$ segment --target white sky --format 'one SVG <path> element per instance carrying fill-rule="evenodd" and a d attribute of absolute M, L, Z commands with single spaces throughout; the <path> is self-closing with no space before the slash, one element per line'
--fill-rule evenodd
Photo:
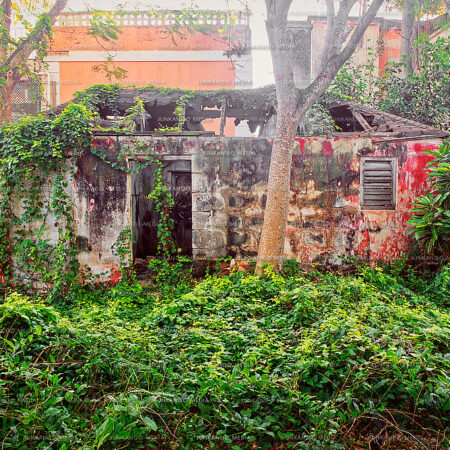
<path fill-rule="evenodd" d="M 253 78 L 253 86 L 257 87 L 273 83 L 273 74 L 270 53 L 267 47 L 267 37 L 265 27 L 265 0 L 195 0 L 194 4 L 196 8 L 210 10 L 244 9 L 246 3 L 251 11 L 251 30 L 252 34 Z M 119 9 L 130 10 L 171 9 L 183 9 L 189 7 L 192 3 L 188 1 L 172 0 L 150 1 L 124 0 L 69 0 L 67 11 L 84 11 L 88 9 L 107 10 L 115 10 Z M 288 19 L 295 20 L 304 20 L 310 15 L 326 15 L 325 0 L 293 0 Z M 385 18 L 400 19 L 402 14 L 391 7 L 382 7 L 378 15 Z M 363 1 L 359 0 L 351 15 L 359 16 Z M 338 6 L 336 1 L 336 10 Z"/>

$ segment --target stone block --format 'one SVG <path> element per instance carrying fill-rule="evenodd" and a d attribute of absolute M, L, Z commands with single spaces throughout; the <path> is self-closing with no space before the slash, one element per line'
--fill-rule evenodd
<path fill-rule="evenodd" d="M 225 247 L 221 248 L 210 249 L 198 248 L 194 248 L 193 251 L 193 258 L 198 260 L 199 259 L 217 259 L 224 258 L 227 256 L 227 252 Z"/>
<path fill-rule="evenodd" d="M 193 248 L 200 249 L 210 249 L 225 248 L 226 242 L 226 236 L 224 232 L 220 230 L 193 230 L 192 237 Z"/>
<path fill-rule="evenodd" d="M 211 194 L 201 193 L 193 193 L 192 198 L 192 210 L 195 211 L 201 211 L 208 212 L 212 210 L 213 208 L 214 202 L 214 198 Z"/>
<path fill-rule="evenodd" d="M 208 191 L 208 185 L 206 177 L 202 176 L 203 175 L 193 173 L 192 176 L 192 189 L 193 193 L 207 193 Z"/>
<path fill-rule="evenodd" d="M 202 193 L 193 193 L 192 198 L 192 211 L 208 211 L 215 210 L 219 211 L 223 209 L 225 205 L 224 204 L 224 200 L 219 193 L 214 194 Z"/>
<path fill-rule="evenodd" d="M 248 238 L 248 234 L 244 232 L 238 232 L 232 231 L 234 232 L 229 233 L 229 244 L 231 245 L 240 246 L 244 244 L 247 240 Z"/>
<path fill-rule="evenodd" d="M 196 211 L 192 213 L 192 227 L 194 230 L 197 229 L 203 229 L 207 227 L 208 222 L 209 222 L 211 217 L 211 213 L 209 212 Z"/>
<path fill-rule="evenodd" d="M 305 244 L 311 246 L 324 246 L 325 244 L 325 240 L 323 235 L 321 231 L 315 232 L 309 232 L 309 231 L 304 233 L 303 238 Z"/>

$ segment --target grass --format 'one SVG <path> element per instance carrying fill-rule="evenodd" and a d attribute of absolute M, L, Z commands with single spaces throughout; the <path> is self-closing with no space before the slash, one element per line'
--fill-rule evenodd
<path fill-rule="evenodd" d="M 234 448 L 443 448 L 450 443 L 447 436 L 450 413 L 449 295 L 450 265 L 433 277 L 423 278 L 401 263 L 391 268 L 360 267 L 355 274 L 344 276 L 329 273 L 304 275 L 294 269 L 282 276 L 267 270 L 262 277 L 240 272 L 222 277 L 210 276 L 199 282 L 192 281 L 189 269 L 172 271 L 159 261 L 157 283 L 147 288 L 123 282 L 107 289 L 94 286 L 80 287 L 62 302 L 52 305 L 11 292 L 0 305 L 0 408 L 3 412 L 0 440 L 4 448 Z"/>

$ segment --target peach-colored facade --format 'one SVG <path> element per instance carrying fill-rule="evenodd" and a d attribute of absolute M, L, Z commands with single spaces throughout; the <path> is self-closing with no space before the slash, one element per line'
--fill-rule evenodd
<path fill-rule="evenodd" d="M 227 88 L 227 89 L 251 87 L 251 59 L 250 55 L 235 56 L 231 59 L 226 53 L 231 48 L 239 48 L 249 45 L 250 33 L 246 16 L 238 13 L 232 15 L 212 11 L 198 13 L 198 23 L 180 29 L 183 35 L 174 32 L 173 25 L 177 12 L 154 15 L 147 13 L 131 13 L 114 17 L 122 31 L 115 40 L 105 41 L 89 34 L 89 17 L 87 13 L 63 14 L 54 27 L 53 37 L 46 60 L 50 79 L 49 104 L 53 106 L 70 100 L 76 92 L 98 83 L 109 83 L 107 71 L 94 69 L 104 64 L 108 57 L 113 57 L 113 63 L 109 63 L 109 67 L 113 70 L 113 65 L 127 71 L 126 78 L 117 81 L 113 76 L 111 81 L 125 85 L 142 87 L 150 84 L 160 87 L 185 88 L 194 90 Z M 205 130 L 219 132 L 219 123 L 217 118 L 203 121 Z M 233 121 L 229 119 L 225 128 L 225 135 L 233 136 L 235 128 Z"/>
<path fill-rule="evenodd" d="M 387 63 L 392 62 L 399 62 L 401 58 L 401 32 L 400 23 L 385 23 L 381 22 L 373 22 L 367 29 L 360 43 L 352 56 L 352 61 L 356 64 L 363 64 L 370 60 L 372 60 L 376 70 L 383 74 Z M 314 75 L 318 73 L 320 69 L 320 59 L 325 41 L 327 24 L 326 18 L 316 18 L 311 20 L 312 23 L 311 46 L 314 50 L 312 53 L 312 74 Z M 379 55 L 375 54 L 378 46 L 378 42 L 382 43 Z M 356 23 L 350 22 L 349 25 L 356 26 Z"/>

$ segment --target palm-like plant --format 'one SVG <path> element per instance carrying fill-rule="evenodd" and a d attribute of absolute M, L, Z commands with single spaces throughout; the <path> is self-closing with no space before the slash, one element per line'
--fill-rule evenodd
<path fill-rule="evenodd" d="M 428 178 L 432 189 L 416 199 L 411 210 L 414 214 L 408 222 L 413 228 L 406 234 L 414 236 L 421 247 L 429 254 L 450 254 L 450 144 L 448 142 L 435 151 L 426 151 L 436 158 L 426 165 L 430 171 Z"/>

